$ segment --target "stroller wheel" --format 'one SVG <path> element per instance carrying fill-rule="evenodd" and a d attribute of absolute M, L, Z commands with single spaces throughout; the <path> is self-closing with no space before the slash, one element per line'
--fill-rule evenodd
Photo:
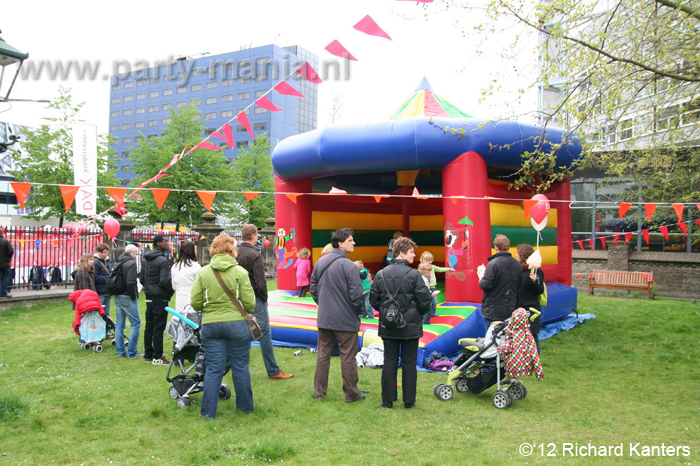
<path fill-rule="evenodd" d="M 465 393 L 469 391 L 469 387 L 468 384 L 467 379 L 463 377 L 459 377 L 454 380 L 454 384 L 456 389 L 458 392 Z"/>
<path fill-rule="evenodd" d="M 93 347 L 93 351 L 99 353 L 103 351 L 103 349 L 102 345 L 98 344 Z"/>
<path fill-rule="evenodd" d="M 82 345 L 81 343 L 81 348 L 85 350 L 91 349 L 90 348 L 90 344 L 88 343 L 83 343 Z"/>
<path fill-rule="evenodd" d="M 179 395 L 178 391 L 175 386 L 171 386 L 169 390 L 169 396 L 173 399 L 178 399 Z"/>
<path fill-rule="evenodd" d="M 451 386 L 443 383 L 438 383 L 434 388 L 434 393 L 437 398 L 443 401 L 449 401 L 453 396 L 453 390 Z"/>
<path fill-rule="evenodd" d="M 507 391 L 503 390 L 498 390 L 493 396 L 492 400 L 495 407 L 499 409 L 503 409 L 508 408 L 512 404 L 513 400 L 512 396 Z"/>
<path fill-rule="evenodd" d="M 112 339 L 111 341 L 111 345 L 114 346 L 116 346 L 116 340 Z"/>
<path fill-rule="evenodd" d="M 183 398 L 178 398 L 177 403 L 178 407 L 182 409 L 193 404 L 192 400 L 186 397 L 181 397 Z"/>
<path fill-rule="evenodd" d="M 220 389 L 219 398 L 222 400 L 226 400 L 230 399 L 232 394 L 231 390 L 228 386 L 224 385 L 222 385 Z"/>
<path fill-rule="evenodd" d="M 525 398 L 527 394 L 527 390 L 524 384 L 518 382 L 514 382 L 516 383 L 511 384 L 507 390 L 510 395 L 516 400 L 520 400 Z"/>

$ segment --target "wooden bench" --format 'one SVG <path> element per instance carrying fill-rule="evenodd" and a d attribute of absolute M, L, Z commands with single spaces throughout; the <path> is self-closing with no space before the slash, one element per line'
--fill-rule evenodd
<path fill-rule="evenodd" d="M 651 298 L 652 284 L 654 281 L 652 272 L 607 271 L 593 271 L 589 276 L 589 286 L 588 291 L 589 295 L 594 295 L 593 288 L 602 288 L 632 290 L 647 290 L 647 298 Z"/>

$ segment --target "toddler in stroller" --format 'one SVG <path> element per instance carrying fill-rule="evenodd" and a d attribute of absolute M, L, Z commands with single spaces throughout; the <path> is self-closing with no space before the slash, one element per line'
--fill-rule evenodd
<path fill-rule="evenodd" d="M 455 369 L 448 375 L 448 383 L 439 383 L 434 388 L 434 395 L 445 402 L 453 397 L 453 386 L 460 392 L 470 392 L 477 394 L 496 384 L 497 390 L 492 400 L 495 407 L 501 409 L 509 407 L 513 401 L 523 399 L 528 394 L 525 385 L 517 381 L 517 377 L 527 376 L 535 373 L 540 381 L 543 377 L 542 368 L 535 347 L 534 339 L 530 333 L 528 319 L 536 319 L 540 312 L 531 308 L 529 312 L 520 307 L 505 322 L 494 322 L 487 331 L 483 342 L 468 338 L 459 340 L 464 352 L 455 361 Z M 501 384 L 508 385 L 506 389 L 501 388 Z"/>
<path fill-rule="evenodd" d="M 84 349 L 91 349 L 95 352 L 103 352 L 102 342 L 107 336 L 108 331 L 114 332 L 115 326 L 114 321 L 106 315 L 97 292 L 88 289 L 80 289 L 69 294 L 69 300 L 75 304 L 75 314 L 72 326 L 76 334 L 80 336 L 79 343 L 80 347 Z"/>
<path fill-rule="evenodd" d="M 184 408 L 193 404 L 190 395 L 204 391 L 204 377 L 206 369 L 206 358 L 200 337 L 202 314 L 195 311 L 188 305 L 184 316 L 171 308 L 166 307 L 166 311 L 172 314 L 173 318 L 167 324 L 166 331 L 174 342 L 171 362 L 166 375 L 166 379 L 171 385 L 169 392 L 170 397 L 177 400 L 178 407 Z M 223 383 L 220 389 L 219 398 L 223 400 L 231 399 L 231 389 Z M 180 373 L 171 377 L 174 368 L 179 369 Z M 227 365 L 225 373 L 231 368 Z"/>

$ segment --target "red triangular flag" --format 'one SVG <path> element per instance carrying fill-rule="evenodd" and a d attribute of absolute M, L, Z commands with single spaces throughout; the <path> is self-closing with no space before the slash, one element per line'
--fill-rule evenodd
<path fill-rule="evenodd" d="M 285 193 L 285 194 L 292 202 L 296 204 L 297 202 L 297 197 L 302 195 L 303 194 L 295 193 Z"/>
<path fill-rule="evenodd" d="M 245 195 L 247 202 L 249 202 L 258 196 L 261 193 L 255 192 L 243 192 L 244 196 Z"/>
<path fill-rule="evenodd" d="M 359 61 L 337 40 L 335 40 L 325 47 L 325 51 L 326 50 L 333 55 L 346 59 L 353 61 Z"/>
<path fill-rule="evenodd" d="M 667 226 L 661 226 L 660 228 L 659 226 L 659 231 L 661 231 L 664 236 L 666 241 L 670 240 L 669 239 L 669 235 L 668 228 Z"/>
<path fill-rule="evenodd" d="M 655 203 L 646 203 L 645 206 L 646 215 L 648 220 L 652 220 L 651 219 L 657 206 L 657 204 Z"/>
<path fill-rule="evenodd" d="M 279 108 L 274 105 L 267 97 L 263 96 L 254 102 L 254 103 L 260 107 L 272 112 L 275 112 L 283 110 L 282 108 Z"/>
<path fill-rule="evenodd" d="M 633 203 L 625 202 L 620 202 L 619 205 L 619 215 L 618 219 L 624 217 L 625 213 L 631 208 L 632 204 Z"/>
<path fill-rule="evenodd" d="M 373 197 L 376 203 L 380 203 L 381 199 L 386 198 L 390 197 L 389 196 L 383 195 L 375 195 L 371 197 Z"/>
<path fill-rule="evenodd" d="M 617 246 L 619 239 L 620 235 L 613 235 L 614 243 L 614 247 L 618 247 Z"/>
<path fill-rule="evenodd" d="M 211 209 L 214 199 L 216 195 L 216 191 L 196 191 L 199 197 L 203 203 L 206 209 L 211 213 Z"/>
<path fill-rule="evenodd" d="M 304 98 L 305 96 L 299 92 L 290 85 L 283 81 L 279 83 L 273 88 L 278 92 L 283 95 L 295 96 Z"/>
<path fill-rule="evenodd" d="M 60 188 L 65 206 L 65 212 L 69 212 L 74 202 L 75 197 L 80 188 L 79 186 L 61 185 L 60 184 Z"/>
<path fill-rule="evenodd" d="M 162 210 L 164 203 L 168 197 L 171 189 L 161 188 L 152 188 L 151 191 L 159 209 Z"/>
<path fill-rule="evenodd" d="M 578 240 L 576 241 L 578 245 L 579 245 L 582 250 L 585 249 L 583 243 L 583 241 L 582 240 Z"/>
<path fill-rule="evenodd" d="M 696 203 L 696 207 L 700 210 L 700 203 Z"/>
<path fill-rule="evenodd" d="M 119 206 L 124 206 L 124 196 L 126 192 L 126 188 L 106 188 L 108 193 L 117 204 Z"/>
<path fill-rule="evenodd" d="M 594 239 L 588 239 L 589 247 L 590 245 L 591 250 L 594 250 L 595 248 L 594 243 Z"/>
<path fill-rule="evenodd" d="M 221 150 L 221 148 L 207 141 L 201 141 L 201 142 L 197 144 L 194 148 L 194 149 L 198 148 L 202 148 L 212 150 Z"/>
<path fill-rule="evenodd" d="M 531 208 L 535 206 L 539 201 L 537 200 L 528 199 L 523 201 L 523 207 L 524 217 L 527 218 L 530 214 L 530 212 Z"/>
<path fill-rule="evenodd" d="M 353 28 L 359 31 L 369 35 L 386 38 L 392 40 L 390 36 L 378 26 L 378 25 L 368 14 L 365 17 L 353 26 Z"/>
<path fill-rule="evenodd" d="M 298 68 L 297 71 L 298 74 L 303 77 L 310 82 L 315 84 L 319 84 L 323 82 L 323 81 L 318 74 L 308 62 L 306 62 Z"/>
<path fill-rule="evenodd" d="M 626 245 L 631 240 L 633 233 L 631 232 L 629 232 L 625 234 L 625 240 L 624 244 Z"/>
<path fill-rule="evenodd" d="M 329 194 L 340 195 L 346 195 L 348 194 L 347 191 L 332 187 L 332 188 L 329 192 Z"/>
<path fill-rule="evenodd" d="M 579 272 L 577 275 L 578 280 L 579 279 L 581 279 L 581 275 Z"/>
<path fill-rule="evenodd" d="M 677 215 L 678 219 L 678 222 L 681 222 L 682 220 L 684 209 L 684 204 L 680 203 L 673 203 L 672 206 Z"/>
<path fill-rule="evenodd" d="M 600 237 L 600 240 L 602 244 L 603 250 L 606 250 L 606 237 Z"/>
<path fill-rule="evenodd" d="M 238 114 L 236 118 L 237 118 L 240 124 L 246 129 L 253 140 L 254 140 L 254 135 L 249 121 L 244 111 L 242 111 L 242 112 Z"/>
<path fill-rule="evenodd" d="M 12 182 L 11 185 L 16 195 L 19 204 L 22 209 L 24 209 L 24 203 L 29 194 L 32 185 L 31 183 L 17 182 Z"/>
<path fill-rule="evenodd" d="M 679 222 L 678 225 L 683 232 L 686 237 L 687 237 L 687 226 L 685 222 Z"/>
<path fill-rule="evenodd" d="M 649 229 L 644 229 L 641 231 L 644 239 L 647 245 L 649 244 Z"/>

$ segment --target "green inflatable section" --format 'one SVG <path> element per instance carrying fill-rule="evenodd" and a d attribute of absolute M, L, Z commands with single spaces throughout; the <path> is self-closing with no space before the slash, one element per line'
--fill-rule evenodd
<path fill-rule="evenodd" d="M 499 226 L 491 226 L 492 241 L 498 233 L 506 236 L 510 239 L 511 248 L 523 243 L 534 245 L 537 243 L 537 233 L 535 229 L 531 227 Z M 545 228 L 541 233 L 542 237 L 539 243 L 540 246 L 557 246 L 557 228 Z"/>

